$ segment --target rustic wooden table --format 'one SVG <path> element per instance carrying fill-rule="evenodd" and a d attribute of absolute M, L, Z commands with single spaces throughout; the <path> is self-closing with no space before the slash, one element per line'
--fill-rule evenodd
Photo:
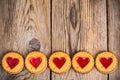
<path fill-rule="evenodd" d="M 0 0 L 0 61 L 5 53 L 9 51 L 16 51 L 20 52 L 25 58 L 28 53 L 29 52 L 33 50 L 39 50 L 45 53 L 48 58 L 52 52 L 57 51 L 64 51 L 66 52 L 72 57 L 75 52 L 80 51 L 87 51 L 89 52 L 95 57 L 99 52 L 104 51 L 110 51 L 117 55 L 118 59 L 120 59 L 120 0 Z M 94 68 L 90 73 L 86 74 L 81 74 L 76 72 L 72 69 L 68 72 L 64 74 L 56 74 L 52 72 L 51 72 L 48 67 L 47 70 L 41 74 L 33 74 L 29 73 L 25 68 L 20 74 L 15 75 L 11 75 L 7 73 L 3 70 L 1 66 L 1 61 L 0 64 L 0 80 L 120 80 L 120 66 L 118 66 L 118 69 L 114 72 L 110 74 L 106 75 L 101 73 Z"/>

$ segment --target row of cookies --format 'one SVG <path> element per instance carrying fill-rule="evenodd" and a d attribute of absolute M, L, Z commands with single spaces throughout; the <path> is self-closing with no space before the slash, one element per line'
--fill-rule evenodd
<path fill-rule="evenodd" d="M 90 53 L 86 52 L 78 52 L 73 56 L 72 61 L 69 55 L 67 53 L 63 52 L 55 52 L 49 57 L 49 61 L 47 61 L 47 57 L 44 54 L 44 53 L 37 51 L 32 51 L 34 52 L 30 52 L 26 57 L 24 62 L 24 59 L 19 53 L 15 52 L 9 52 L 6 54 L 4 56 L 2 60 L 2 66 L 5 71 L 11 74 L 17 74 L 22 71 L 23 67 L 24 69 L 24 64 L 26 68 L 29 72 L 34 73 L 39 73 L 44 72 L 47 67 L 47 63 L 49 66 L 49 67 L 53 72 L 58 73 L 64 73 L 68 71 L 71 67 L 71 64 L 73 68 L 76 72 L 83 73 L 87 73 L 91 71 L 93 69 L 94 65 L 95 63 L 95 65 L 98 70 L 99 71 L 103 73 L 107 74 L 113 71 L 117 68 L 118 62 L 117 58 L 116 57 L 113 53 L 109 52 L 103 52 L 97 55 L 96 59 L 94 60 L 93 56 Z"/>

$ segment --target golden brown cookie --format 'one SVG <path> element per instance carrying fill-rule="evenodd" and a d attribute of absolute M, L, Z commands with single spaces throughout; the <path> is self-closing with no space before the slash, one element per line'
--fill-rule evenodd
<path fill-rule="evenodd" d="M 28 71 L 30 71 L 32 73 L 40 73 L 44 71 L 47 67 L 47 59 L 45 55 L 41 52 L 35 51 L 31 52 L 27 55 L 27 56 L 25 60 L 25 65 Z"/>
<path fill-rule="evenodd" d="M 80 73 L 87 73 L 93 69 L 94 65 L 94 59 L 92 55 L 90 53 L 86 52 L 78 52 L 73 56 L 72 61 L 72 65 L 75 71 L 79 72 Z"/>
<path fill-rule="evenodd" d="M 49 59 L 49 66 L 52 71 L 58 73 L 62 73 L 66 72 L 70 69 L 71 65 L 71 60 L 69 56 L 69 55 L 64 52 L 56 52 L 52 54 Z"/>
<path fill-rule="evenodd" d="M 96 58 L 96 62 L 95 60 L 96 67 L 98 70 L 99 71 L 103 73 L 107 74 L 113 71 L 117 68 L 118 64 L 118 61 L 116 57 L 113 53 L 109 52 L 103 52 L 99 54 L 98 55 Z"/>
<path fill-rule="evenodd" d="M 22 70 L 24 66 L 24 59 L 23 58 L 19 53 L 15 52 L 9 52 L 3 57 L 2 62 L 2 66 L 5 71 L 11 74 L 16 74 L 22 71 Z"/>

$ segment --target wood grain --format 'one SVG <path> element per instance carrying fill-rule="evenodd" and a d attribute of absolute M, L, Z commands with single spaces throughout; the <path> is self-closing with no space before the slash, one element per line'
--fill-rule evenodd
<path fill-rule="evenodd" d="M 109 39 L 109 50 L 115 54 L 117 57 L 119 62 L 120 60 L 120 0 L 108 0 L 108 31 L 109 37 L 108 35 Z M 118 69 L 116 71 L 109 75 L 109 80 L 120 80 L 120 75 L 119 77 L 120 71 L 120 64 L 118 64 Z"/>
<path fill-rule="evenodd" d="M 16 51 L 23 55 L 24 59 L 28 53 L 29 52 L 35 50 L 39 50 L 45 53 L 48 58 L 50 56 L 51 48 L 52 46 L 52 52 L 57 51 L 64 51 L 68 53 L 71 57 L 78 51 L 87 51 L 91 53 L 95 58 L 97 54 L 102 51 L 110 51 L 114 53 L 118 58 L 120 61 L 120 45 L 119 47 L 120 41 L 120 0 L 0 0 L 0 80 L 99 80 L 120 80 L 119 72 L 119 65 L 117 70 L 108 76 L 101 73 L 94 68 L 90 73 L 85 74 L 81 74 L 76 72 L 71 68 L 67 73 L 63 74 L 56 74 L 52 72 L 50 77 L 50 72 L 48 67 L 46 71 L 41 74 L 32 74 L 27 71 L 26 68 L 19 74 L 15 75 L 11 75 L 5 72 L 1 66 L 1 60 L 3 56 L 7 52 L 12 51 Z M 50 13 L 51 10 L 52 16 Z"/>
<path fill-rule="evenodd" d="M 78 51 L 87 51 L 91 53 L 94 56 L 98 53 L 105 50 L 106 52 L 107 48 L 107 30 L 106 5 L 106 1 L 104 0 L 52 0 L 52 51 L 58 51 L 58 50 L 67 52 L 71 57 Z M 68 72 L 64 74 L 58 74 L 52 73 L 52 79 L 55 80 L 99 80 L 107 80 L 107 75 L 102 74 L 99 72 L 94 68 L 90 73 L 86 74 L 81 74 L 76 72 L 72 69 Z"/>
<path fill-rule="evenodd" d="M 0 62 L 2 57 L 6 52 L 11 51 L 17 51 L 25 57 L 28 53 L 29 52 L 33 50 L 39 50 L 43 52 L 44 52 L 48 57 L 51 49 L 50 33 L 50 0 L 0 0 Z M 20 74 L 16 75 L 10 75 L 5 72 L 1 67 L 1 63 L 0 66 L 0 80 L 50 80 L 50 72 L 48 68 L 45 72 L 44 72 L 41 74 L 33 74 L 29 73 L 25 68 Z"/>

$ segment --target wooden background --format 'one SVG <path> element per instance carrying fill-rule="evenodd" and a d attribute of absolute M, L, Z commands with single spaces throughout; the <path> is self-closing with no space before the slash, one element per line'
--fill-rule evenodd
<path fill-rule="evenodd" d="M 0 0 L 0 80 L 120 80 L 120 66 L 118 66 L 118 69 L 114 72 L 110 74 L 106 75 L 101 73 L 94 68 L 90 73 L 86 74 L 82 74 L 75 72 L 71 67 L 70 71 L 64 74 L 56 74 L 52 72 L 47 67 L 46 71 L 41 74 L 32 74 L 28 72 L 25 68 L 22 72 L 16 75 L 11 75 L 7 73 L 2 69 L 1 64 L 1 60 L 4 54 L 9 51 L 16 51 L 20 52 L 25 58 L 28 53 L 29 52 L 33 50 L 39 50 L 45 53 L 48 58 L 52 52 L 57 51 L 64 51 L 66 52 L 72 57 L 75 52 L 80 51 L 87 51 L 89 52 L 95 57 L 99 52 L 104 51 L 110 51 L 117 55 L 117 56 L 120 61 L 120 0 Z"/>

